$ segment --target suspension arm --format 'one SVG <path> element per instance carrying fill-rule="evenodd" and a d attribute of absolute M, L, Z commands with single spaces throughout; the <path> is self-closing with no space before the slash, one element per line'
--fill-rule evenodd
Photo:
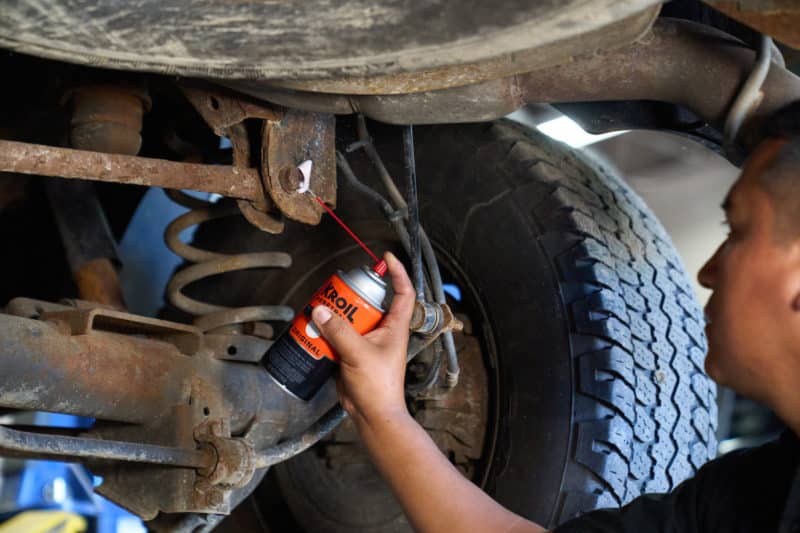
<path fill-rule="evenodd" d="M 335 404 L 335 391 L 331 384 L 308 403 L 287 394 L 257 362 L 266 348 L 263 339 L 240 334 L 202 334 L 198 328 L 76 302 L 74 307 L 20 298 L 11 301 L 0 318 L 0 408 L 49 411 L 95 418 L 95 424 L 79 436 L 68 436 L 47 431 L 0 426 L 0 455 L 86 461 L 106 481 L 96 490 L 148 520 L 162 513 L 229 513 L 232 494 L 256 476 L 256 449 L 267 449 L 285 436 L 299 434 Z"/>
<path fill-rule="evenodd" d="M 177 189 L 187 189 L 220 194 L 224 196 L 251 201 L 263 200 L 264 195 L 258 170 L 254 168 L 188 163 L 118 154 L 110 154 L 12 141 L 0 140 L 0 172 L 9 172 L 66 178 L 71 178 Z"/>
<path fill-rule="evenodd" d="M 199 468 L 212 468 L 215 462 L 214 453 L 207 447 L 199 449 L 185 449 L 141 443 L 135 443 L 79 437 L 45 434 L 28 431 L 22 431 L 6 427 L 0 425 L 0 452 L 17 452 L 29 455 L 38 455 L 66 460 L 87 459 L 98 459 Z"/>

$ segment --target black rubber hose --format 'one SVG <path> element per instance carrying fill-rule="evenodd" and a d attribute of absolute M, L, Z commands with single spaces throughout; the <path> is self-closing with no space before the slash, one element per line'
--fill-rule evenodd
<path fill-rule="evenodd" d="M 417 300 L 421 302 L 425 302 L 424 285 L 424 277 L 421 252 L 419 211 L 414 147 L 413 126 L 408 125 L 403 130 L 403 137 L 404 159 L 407 182 L 407 197 L 409 226 L 408 231 L 410 238 L 412 267 Z"/>

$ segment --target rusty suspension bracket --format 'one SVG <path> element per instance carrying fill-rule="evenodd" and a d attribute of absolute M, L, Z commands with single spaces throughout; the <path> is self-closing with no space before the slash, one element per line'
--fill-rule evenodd
<path fill-rule="evenodd" d="M 333 387 L 306 403 L 286 394 L 257 362 L 269 346 L 269 341 L 248 335 L 206 334 L 192 326 L 138 316 L 79 300 L 68 305 L 20 298 L 11 301 L 0 318 L 0 334 L 4 348 L 0 355 L 0 408 L 48 411 L 96 418 L 95 425 L 77 437 L 0 427 L 0 455 L 55 458 L 86 462 L 104 481 L 97 491 L 149 521 L 161 513 L 227 513 L 242 497 L 241 491 L 252 489 L 258 467 L 254 450 L 267 449 L 280 439 L 302 432 L 336 402 Z"/>
<path fill-rule="evenodd" d="M 272 233 L 281 233 L 284 221 L 274 214 L 275 209 L 290 219 L 313 225 L 320 223 L 323 210 L 308 194 L 298 194 L 289 177 L 301 162 L 309 159 L 313 162 L 310 188 L 329 205 L 336 206 L 335 115 L 269 107 L 228 91 L 205 84 L 186 82 L 180 85 L 184 95 L 217 135 L 226 136 L 232 143 L 234 168 L 248 168 L 256 158 L 260 167 L 259 181 L 261 195 L 258 199 L 248 198 L 239 200 L 239 208 L 248 221 L 263 230 Z M 251 146 L 251 137 L 245 121 L 259 119 L 260 147 Z"/>
<path fill-rule="evenodd" d="M 141 116 L 150 106 L 148 94 L 124 87 L 80 87 L 68 93 L 64 100 L 73 102 L 74 112 L 70 138 L 73 148 L 67 148 L 0 139 L 0 172 L 4 172 L 200 191 L 217 194 L 235 199 L 241 212 L 248 221 L 263 231 L 281 233 L 284 223 L 281 215 L 308 224 L 318 224 L 323 210 L 307 196 L 287 187 L 286 175 L 304 160 L 312 160 L 311 189 L 332 207 L 336 204 L 335 120 L 333 115 L 275 108 L 225 90 L 186 82 L 180 86 L 185 95 L 215 133 L 229 138 L 233 148 L 233 165 L 207 165 L 194 162 L 182 162 L 136 156 L 140 143 Z M 257 127 L 260 137 L 259 146 L 254 146 L 246 121 L 262 121 Z"/>

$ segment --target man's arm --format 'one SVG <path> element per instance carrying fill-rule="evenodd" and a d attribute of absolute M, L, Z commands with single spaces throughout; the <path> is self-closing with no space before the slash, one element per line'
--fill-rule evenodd
<path fill-rule="evenodd" d="M 465 478 L 444 456 L 421 426 L 407 412 L 366 424 L 358 424 L 360 434 L 376 466 L 392 488 L 415 529 L 421 532 L 456 532 L 465 531 L 476 532 L 541 533 L 544 529 L 505 509 Z"/>
<path fill-rule="evenodd" d="M 361 337 L 344 321 L 322 306 L 315 307 L 312 317 L 325 338 L 332 344 L 341 358 L 341 369 L 338 387 L 341 403 L 351 416 L 374 463 L 391 487 L 415 529 L 425 533 L 479 532 L 542 533 L 543 528 L 505 509 L 468 480 L 447 460 L 424 430 L 407 411 L 403 390 L 409 325 L 415 299 L 413 287 L 402 264 L 392 254 L 386 254 L 386 259 L 395 294 L 390 311 L 377 329 Z"/>

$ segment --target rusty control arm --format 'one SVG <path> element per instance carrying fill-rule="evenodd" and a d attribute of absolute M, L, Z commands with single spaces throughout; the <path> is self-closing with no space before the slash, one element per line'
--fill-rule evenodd
<path fill-rule="evenodd" d="M 43 434 L 34 432 L 11 429 L 0 425 L 0 452 L 17 452 L 67 460 L 76 459 L 97 459 L 198 468 L 212 468 L 216 460 L 214 453 L 207 447 L 200 449 L 185 449 L 141 443 L 135 443 L 79 437 Z"/>
<path fill-rule="evenodd" d="M 44 176 L 81 179 L 177 189 L 188 189 L 220 194 L 224 196 L 252 201 L 263 200 L 263 190 L 258 170 L 254 168 L 187 163 L 119 154 L 110 154 L 5 140 L 0 140 L 0 172 L 11 172 Z"/>
<path fill-rule="evenodd" d="M 281 439 L 302 433 L 336 403 L 332 385 L 307 403 L 285 393 L 257 362 L 265 347 L 257 338 L 241 334 L 204 334 L 193 326 L 133 315 L 103 307 L 85 307 L 86 302 L 75 302 L 74 307 L 18 297 L 8 304 L 5 314 L 0 314 L 0 365 L 4 373 L 0 385 L 0 407 L 49 411 L 95 418 L 97 422 L 78 437 L 55 434 L 44 428 L 37 430 L 0 426 L 0 455 L 87 461 L 105 480 L 97 490 L 148 520 L 162 513 L 228 513 L 233 494 L 256 476 L 256 450 L 272 447 Z M 142 493 L 141 485 L 156 477 L 159 481 Z"/>

